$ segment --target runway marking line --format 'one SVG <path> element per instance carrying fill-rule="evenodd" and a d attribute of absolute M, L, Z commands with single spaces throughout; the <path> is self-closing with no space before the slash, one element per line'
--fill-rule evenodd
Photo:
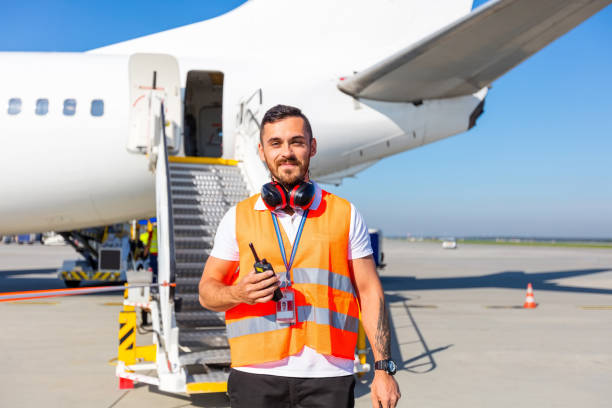
<path fill-rule="evenodd" d="M 587 306 L 580 306 L 581 309 L 586 310 L 612 310 L 612 305 L 591 305 Z"/>
<path fill-rule="evenodd" d="M 523 306 L 515 305 L 486 305 L 485 308 L 490 309 L 523 309 Z"/>

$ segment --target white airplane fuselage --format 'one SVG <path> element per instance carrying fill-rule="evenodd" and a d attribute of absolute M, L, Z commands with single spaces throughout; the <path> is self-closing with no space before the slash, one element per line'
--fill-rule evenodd
<path fill-rule="evenodd" d="M 463 132 L 469 128 L 470 117 L 486 96 L 486 88 L 473 95 L 446 99 L 426 100 L 419 104 L 357 100 L 339 91 L 337 85 L 342 78 L 375 62 L 399 47 L 408 44 L 470 11 L 471 1 L 444 1 L 443 7 L 413 2 L 406 5 L 384 0 L 375 7 L 362 2 L 337 3 L 333 8 L 323 1 L 295 2 L 250 2 L 219 18 L 84 53 L 0 53 L 0 193 L 0 233 L 78 229 L 155 215 L 154 174 L 148 169 L 148 156 L 128 149 L 130 111 L 136 102 L 130 98 L 129 57 L 136 53 L 157 53 L 173 55 L 178 62 L 183 96 L 190 71 L 222 72 L 222 158 L 237 158 L 240 102 L 257 92 L 262 92 L 262 111 L 278 103 L 297 106 L 309 117 L 320 148 L 311 165 L 313 179 L 339 184 L 343 177 L 354 175 L 382 158 Z M 93 100 L 103 101 L 103 115 L 93 116 Z M 41 113 L 40 107 L 40 99 L 48 99 L 48 111 Z M 186 152 L 181 138 L 178 155 Z M 76 107 L 66 105 L 66 99 L 74 100 Z"/>

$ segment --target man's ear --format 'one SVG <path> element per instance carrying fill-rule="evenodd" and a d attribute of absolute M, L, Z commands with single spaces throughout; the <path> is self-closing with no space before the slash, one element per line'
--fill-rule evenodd
<path fill-rule="evenodd" d="M 262 145 L 260 140 L 260 143 L 258 143 L 258 149 L 260 160 L 265 163 L 265 158 Z"/>
<path fill-rule="evenodd" d="M 317 142 L 315 138 L 312 138 L 311 141 L 311 146 L 310 157 L 316 156 L 315 155 L 317 151 Z"/>

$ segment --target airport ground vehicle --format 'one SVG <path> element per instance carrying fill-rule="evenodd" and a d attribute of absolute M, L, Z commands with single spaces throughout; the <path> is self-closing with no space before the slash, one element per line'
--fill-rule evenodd
<path fill-rule="evenodd" d="M 127 222 L 104 227 L 92 228 L 80 231 L 73 231 L 69 233 L 61 233 L 63 240 L 75 248 L 83 258 L 74 260 L 65 260 L 57 272 L 58 278 L 62 279 L 67 287 L 76 287 L 85 282 L 118 282 L 127 280 L 127 272 L 139 270 L 149 271 L 148 261 L 144 259 L 135 259 L 133 244 L 137 235 L 132 230 L 133 226 Z"/>
<path fill-rule="evenodd" d="M 442 248 L 445 249 L 457 249 L 457 245 L 456 240 L 451 238 L 452 239 L 444 239 L 442 243 Z"/>
<path fill-rule="evenodd" d="M 57 234 L 53 232 L 49 232 L 43 234 L 41 241 L 44 245 L 66 245 L 66 243 L 63 237 L 59 234 Z"/>
<path fill-rule="evenodd" d="M 373 229 L 369 229 L 370 240 L 372 247 L 374 260 L 377 268 L 381 269 L 385 267 L 384 260 L 384 254 L 382 250 L 382 245 L 383 235 L 382 230 L 378 229 Z"/>
<path fill-rule="evenodd" d="M 35 239 L 35 234 L 27 233 L 29 234 L 19 234 L 17 237 L 17 243 L 21 245 L 24 244 L 33 244 Z"/>

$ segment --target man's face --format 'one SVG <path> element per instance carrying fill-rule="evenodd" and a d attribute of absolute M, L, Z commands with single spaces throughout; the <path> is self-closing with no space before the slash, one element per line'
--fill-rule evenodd
<path fill-rule="evenodd" d="M 298 180 L 307 179 L 310 159 L 316 154 L 316 139 L 309 140 L 309 136 L 304 133 L 304 122 L 302 118 L 298 117 L 289 117 L 273 123 L 266 123 L 264 126 L 261 140 L 258 147 L 261 160 L 265 162 L 273 177 L 282 184 L 287 187 L 294 185 Z"/>

